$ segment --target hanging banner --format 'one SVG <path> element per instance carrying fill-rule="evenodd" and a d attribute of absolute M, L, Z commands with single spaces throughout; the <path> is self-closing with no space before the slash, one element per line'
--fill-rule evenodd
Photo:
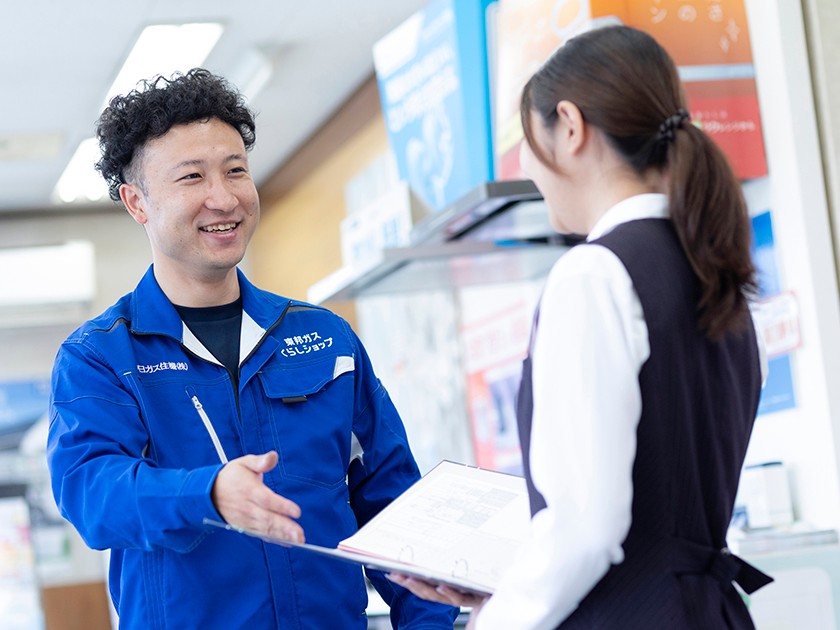
<path fill-rule="evenodd" d="M 373 54 L 386 128 L 400 176 L 433 212 L 440 211 L 478 185 L 494 179 L 491 125 L 487 25 L 493 0 L 434 0 L 374 45 Z"/>

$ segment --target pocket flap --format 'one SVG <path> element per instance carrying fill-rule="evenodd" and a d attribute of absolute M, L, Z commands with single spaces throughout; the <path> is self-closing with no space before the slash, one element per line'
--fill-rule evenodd
<path fill-rule="evenodd" d="M 266 368 L 259 375 L 262 381 L 266 395 L 272 398 L 294 398 L 313 394 L 321 390 L 330 382 L 342 374 L 353 371 L 355 367 L 354 356 L 334 356 L 315 362 L 300 365 L 286 366 L 274 369 Z"/>

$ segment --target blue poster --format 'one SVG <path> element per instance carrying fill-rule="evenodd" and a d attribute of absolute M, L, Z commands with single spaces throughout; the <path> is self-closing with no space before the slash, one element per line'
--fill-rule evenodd
<path fill-rule="evenodd" d="M 400 176 L 434 213 L 443 209 L 478 185 L 493 179 L 493 166 L 487 36 L 487 10 L 494 0 L 434 0 L 374 45 L 374 62 L 389 141 L 395 156 Z"/>
<path fill-rule="evenodd" d="M 752 254 L 758 277 L 760 299 L 769 298 L 781 292 L 780 280 L 777 265 L 771 213 L 769 210 L 752 217 L 753 237 L 753 245 Z M 758 411 L 759 415 L 796 407 L 796 402 L 793 381 L 790 353 L 768 359 L 769 373 L 760 398 Z"/>
<path fill-rule="evenodd" d="M 49 378 L 26 380 L 0 381 L 0 448 L 7 448 L 15 446 L 24 432 L 48 411 L 50 386 Z"/>

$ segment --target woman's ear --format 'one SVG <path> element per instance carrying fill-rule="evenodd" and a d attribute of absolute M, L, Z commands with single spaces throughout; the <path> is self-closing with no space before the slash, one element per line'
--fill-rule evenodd
<path fill-rule="evenodd" d="M 584 122 L 582 114 L 577 106 L 570 101 L 563 100 L 558 102 L 556 109 L 558 117 L 558 123 L 557 127 L 568 153 L 573 154 L 577 154 L 583 146 L 586 140 L 586 126 Z"/>
<path fill-rule="evenodd" d="M 135 184 L 121 184 L 119 191 L 121 200 L 128 212 L 137 223 L 143 225 L 148 221 L 145 211 L 143 207 L 144 200 L 142 192 Z"/>

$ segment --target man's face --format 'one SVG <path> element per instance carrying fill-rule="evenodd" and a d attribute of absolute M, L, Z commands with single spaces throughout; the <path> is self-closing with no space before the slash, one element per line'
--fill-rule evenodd
<path fill-rule="evenodd" d="M 156 273 L 174 274 L 199 281 L 216 281 L 225 277 L 241 260 L 258 222 L 260 212 L 258 195 L 249 171 L 247 157 L 242 138 L 233 127 L 215 118 L 208 121 L 174 126 L 165 135 L 148 141 L 139 155 L 138 181 L 123 185 L 120 195 L 133 218 L 145 226 L 152 247 Z"/>

